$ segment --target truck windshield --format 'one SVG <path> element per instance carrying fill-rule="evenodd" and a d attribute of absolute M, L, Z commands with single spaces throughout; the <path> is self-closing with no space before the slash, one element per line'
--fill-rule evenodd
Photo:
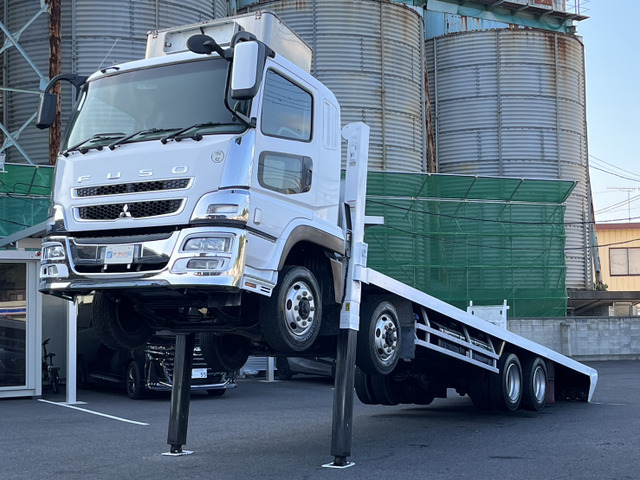
<path fill-rule="evenodd" d="M 197 134 L 240 133 L 246 128 L 224 105 L 227 62 L 219 59 L 165 65 L 120 73 L 100 78 L 87 84 L 82 92 L 73 115 L 67 134 L 62 146 L 63 152 L 81 145 L 85 148 L 107 144 L 121 137 L 128 142 L 154 140 L 188 127 L 197 126 Z"/>

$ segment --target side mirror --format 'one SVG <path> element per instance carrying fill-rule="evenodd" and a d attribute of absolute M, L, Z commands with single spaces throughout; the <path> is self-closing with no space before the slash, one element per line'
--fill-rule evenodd
<path fill-rule="evenodd" d="M 253 98 L 259 89 L 262 78 L 263 70 L 266 60 L 267 52 L 264 44 L 257 41 L 244 41 L 236 44 L 234 48 L 230 82 L 230 97 L 235 100 L 248 100 Z"/>
<path fill-rule="evenodd" d="M 49 129 L 55 120 L 57 109 L 57 95 L 49 93 L 51 90 L 59 81 L 64 80 L 72 84 L 75 88 L 77 94 L 88 78 L 87 76 L 82 76 L 75 74 L 62 74 L 56 76 L 50 80 L 41 96 L 38 111 L 36 123 L 36 127 L 40 129 Z"/>
<path fill-rule="evenodd" d="M 57 109 L 57 95 L 49 93 L 43 93 L 41 96 L 37 116 L 36 127 L 40 129 L 49 129 L 55 120 Z"/>

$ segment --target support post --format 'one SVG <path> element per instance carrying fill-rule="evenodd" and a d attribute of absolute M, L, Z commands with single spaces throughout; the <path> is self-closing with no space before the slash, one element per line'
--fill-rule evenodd
<path fill-rule="evenodd" d="M 333 463 L 324 466 L 334 468 L 344 468 L 354 464 L 347 459 L 351 454 L 356 350 L 359 325 L 362 274 L 366 264 L 367 246 L 364 241 L 367 166 L 368 157 L 369 127 L 361 122 L 345 126 L 342 130 L 342 136 L 348 141 L 347 152 L 347 168 L 345 182 L 345 200 L 346 206 L 344 223 L 347 242 L 348 265 L 345 283 L 345 296 L 342 306 L 340 318 L 340 329 L 337 346 L 336 369 L 333 410 L 331 454 L 334 458 Z"/>
<path fill-rule="evenodd" d="M 67 364 L 66 381 L 66 403 L 72 405 L 77 403 L 77 335 L 77 299 L 72 302 L 67 304 L 67 356 L 66 360 Z"/>
<path fill-rule="evenodd" d="M 190 401 L 192 362 L 193 364 L 193 352 L 195 340 L 195 334 L 191 333 L 187 334 L 182 333 L 176 335 L 176 339 L 174 363 L 174 374 L 171 398 L 171 404 L 167 443 L 171 446 L 168 455 L 185 455 L 193 452 L 182 450 L 182 446 L 186 444 L 187 436 Z"/>

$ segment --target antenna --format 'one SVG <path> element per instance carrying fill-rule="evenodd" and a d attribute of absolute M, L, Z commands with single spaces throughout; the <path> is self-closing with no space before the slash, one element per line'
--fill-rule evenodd
<path fill-rule="evenodd" d="M 631 223 L 631 198 L 630 196 L 632 191 L 639 191 L 640 187 L 607 187 L 607 189 L 611 190 L 622 191 L 626 191 L 628 195 L 627 205 L 628 207 L 628 222 Z"/>

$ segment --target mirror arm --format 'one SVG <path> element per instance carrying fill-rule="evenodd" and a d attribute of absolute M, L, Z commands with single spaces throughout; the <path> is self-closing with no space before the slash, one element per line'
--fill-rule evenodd
<path fill-rule="evenodd" d="M 67 81 L 73 85 L 77 94 L 84 83 L 85 83 L 88 78 L 87 76 L 82 76 L 75 74 L 60 74 L 51 79 L 45 88 L 43 93 L 49 93 L 52 88 L 60 81 L 63 80 Z"/>

